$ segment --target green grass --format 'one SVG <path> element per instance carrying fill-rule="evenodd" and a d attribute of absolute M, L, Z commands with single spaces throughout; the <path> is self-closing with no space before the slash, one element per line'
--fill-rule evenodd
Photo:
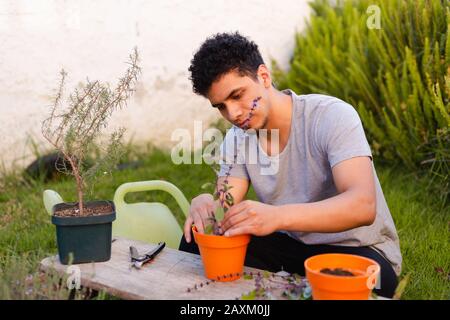
<path fill-rule="evenodd" d="M 398 168 L 378 168 L 377 172 L 389 207 L 399 234 L 401 250 L 403 257 L 403 265 L 402 276 L 410 272 L 410 279 L 404 294 L 404 299 L 450 299 L 450 217 L 449 206 L 444 206 L 439 194 L 434 189 L 434 193 L 428 188 L 429 178 L 419 178 Z"/>
<path fill-rule="evenodd" d="M 404 261 L 402 277 L 410 272 L 410 279 L 401 299 L 450 299 L 449 277 L 450 269 L 449 221 L 448 208 L 443 206 L 438 194 L 427 191 L 428 178 L 418 178 L 398 168 L 388 168 L 379 166 L 377 170 L 381 183 L 399 233 Z M 53 189 L 58 191 L 66 201 L 75 201 L 74 185 L 70 179 L 45 184 L 41 181 L 35 182 L 27 182 L 16 174 L 3 177 L 0 184 L 0 299 L 11 298 L 27 299 L 34 298 L 66 298 L 69 292 L 58 286 L 53 277 L 50 281 L 55 290 L 51 292 L 40 284 L 33 283 L 34 291 L 30 294 L 24 286 L 26 275 L 36 273 L 40 260 L 47 256 L 56 254 L 55 230 L 43 206 L 41 193 L 46 189 Z M 198 194 L 205 191 L 200 188 L 203 183 L 214 180 L 214 172 L 206 165 L 174 165 L 168 154 L 152 148 L 152 152 L 133 153 L 128 156 L 132 160 L 138 160 L 142 162 L 138 168 L 116 171 L 110 176 L 106 176 L 94 186 L 92 199 L 112 199 L 114 192 L 119 185 L 125 182 L 158 179 L 162 179 L 172 182 L 182 190 L 189 201 Z M 181 211 L 170 197 L 162 192 L 130 194 L 126 201 L 164 201 L 176 215 L 179 222 L 183 222 Z M 249 193 L 249 198 L 256 199 L 252 189 Z M 438 272 L 435 268 L 441 268 L 443 272 Z M 109 298 L 103 294 L 100 298 Z M 81 294 L 77 298 L 84 298 Z"/>

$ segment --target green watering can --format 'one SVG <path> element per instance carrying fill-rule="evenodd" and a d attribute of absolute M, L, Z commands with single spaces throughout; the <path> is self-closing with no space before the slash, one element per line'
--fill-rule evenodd
<path fill-rule="evenodd" d="M 152 202 L 126 203 L 124 199 L 126 194 L 135 192 L 152 191 L 160 190 L 165 191 L 172 195 L 187 218 L 190 204 L 181 191 L 174 185 L 166 181 L 158 180 L 125 183 L 119 186 L 114 195 L 114 202 L 116 210 L 116 219 L 113 223 L 113 236 L 118 236 L 150 243 L 156 243 L 164 241 L 168 247 L 178 249 L 182 234 L 182 230 L 174 216 L 168 207 L 162 203 Z M 43 196 L 44 205 L 48 213 L 52 215 L 52 209 L 54 205 L 64 201 L 59 194 L 52 190 L 45 190 Z"/>
<path fill-rule="evenodd" d="M 181 191 L 174 185 L 166 181 L 156 180 L 150 181 L 132 182 L 123 184 L 116 190 L 113 201 L 116 207 L 116 220 L 113 224 L 113 235 L 147 242 L 156 243 L 163 241 L 171 248 L 178 249 L 182 234 L 182 230 L 169 208 L 164 204 L 154 202 L 127 203 L 123 200 L 127 193 L 159 190 L 168 192 L 177 202 L 185 216 L 188 216 L 190 204 Z"/>

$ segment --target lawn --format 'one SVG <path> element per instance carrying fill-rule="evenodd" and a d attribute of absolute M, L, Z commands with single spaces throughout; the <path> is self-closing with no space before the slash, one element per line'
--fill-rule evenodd
<path fill-rule="evenodd" d="M 409 273 L 410 277 L 402 299 L 450 299 L 450 272 L 449 207 L 442 205 L 438 192 L 428 189 L 429 178 L 418 178 L 400 168 L 377 165 L 377 172 L 400 236 L 401 246 L 404 261 L 402 277 Z M 53 189 L 58 191 L 66 201 L 75 201 L 74 187 L 71 180 L 64 179 L 46 183 L 42 181 L 26 181 L 17 174 L 2 176 L 0 183 L 0 299 L 11 298 L 67 298 L 67 291 L 47 288 L 49 281 L 55 289 L 58 282 L 55 278 L 46 279 L 47 287 L 43 286 L 35 274 L 40 260 L 45 257 L 56 253 L 56 242 L 54 228 L 43 206 L 41 193 L 46 189 Z M 128 156 L 128 161 L 137 161 L 139 167 L 117 170 L 98 181 L 91 193 L 98 199 L 112 199 L 115 189 L 122 183 L 133 181 L 160 179 L 172 182 L 183 191 L 188 200 L 203 192 L 201 185 L 214 179 L 214 172 L 206 165 L 173 165 L 169 154 L 154 148 L 150 148 L 144 151 L 131 151 Z M 183 223 L 182 214 L 170 197 L 162 192 L 154 192 L 128 195 L 127 201 L 163 201 L 177 214 L 178 222 Z M 250 190 L 248 197 L 256 200 L 254 192 Z"/>

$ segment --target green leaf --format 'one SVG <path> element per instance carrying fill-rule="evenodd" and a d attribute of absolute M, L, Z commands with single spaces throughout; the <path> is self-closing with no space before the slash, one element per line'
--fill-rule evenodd
<path fill-rule="evenodd" d="M 233 197 L 228 197 L 228 194 L 226 197 L 225 203 L 226 202 L 229 207 L 230 205 L 230 207 L 234 205 L 234 201 Z"/>
<path fill-rule="evenodd" d="M 220 206 L 216 208 L 215 215 L 216 221 L 220 222 L 221 221 L 224 219 L 224 208 Z"/>
<path fill-rule="evenodd" d="M 241 297 L 242 300 L 255 300 L 256 294 L 256 290 L 253 290 L 246 294 L 243 294 Z"/>
<path fill-rule="evenodd" d="M 208 182 L 204 184 L 201 186 L 201 189 L 213 188 L 214 186 L 214 184 L 210 182 Z"/>
<path fill-rule="evenodd" d="M 213 229 L 214 231 L 213 224 L 209 224 L 207 225 L 206 225 L 204 230 L 205 234 L 213 234 Z"/>
<path fill-rule="evenodd" d="M 223 183 L 225 184 L 222 184 L 224 191 L 224 192 L 228 192 L 229 190 L 233 188 L 234 187 L 227 184 Z"/>

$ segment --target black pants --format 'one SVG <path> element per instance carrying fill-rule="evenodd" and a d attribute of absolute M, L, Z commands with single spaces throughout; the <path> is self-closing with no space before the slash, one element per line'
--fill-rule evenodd
<path fill-rule="evenodd" d="M 307 258 L 318 254 L 331 253 L 336 253 L 355 254 L 372 259 L 379 263 L 381 268 L 379 289 L 374 288 L 374 292 L 381 296 L 391 298 L 395 291 L 397 284 L 397 278 L 392 266 L 382 255 L 373 249 L 368 247 L 356 247 L 325 245 L 307 245 L 290 237 L 284 233 L 277 232 L 263 237 L 252 236 L 248 247 L 245 261 L 245 265 L 251 267 L 266 270 L 273 272 L 284 270 L 290 273 L 296 273 L 303 276 L 305 275 L 304 262 Z M 191 242 L 187 243 L 183 235 L 179 249 L 190 253 L 199 254 L 199 249 L 191 234 Z"/>

